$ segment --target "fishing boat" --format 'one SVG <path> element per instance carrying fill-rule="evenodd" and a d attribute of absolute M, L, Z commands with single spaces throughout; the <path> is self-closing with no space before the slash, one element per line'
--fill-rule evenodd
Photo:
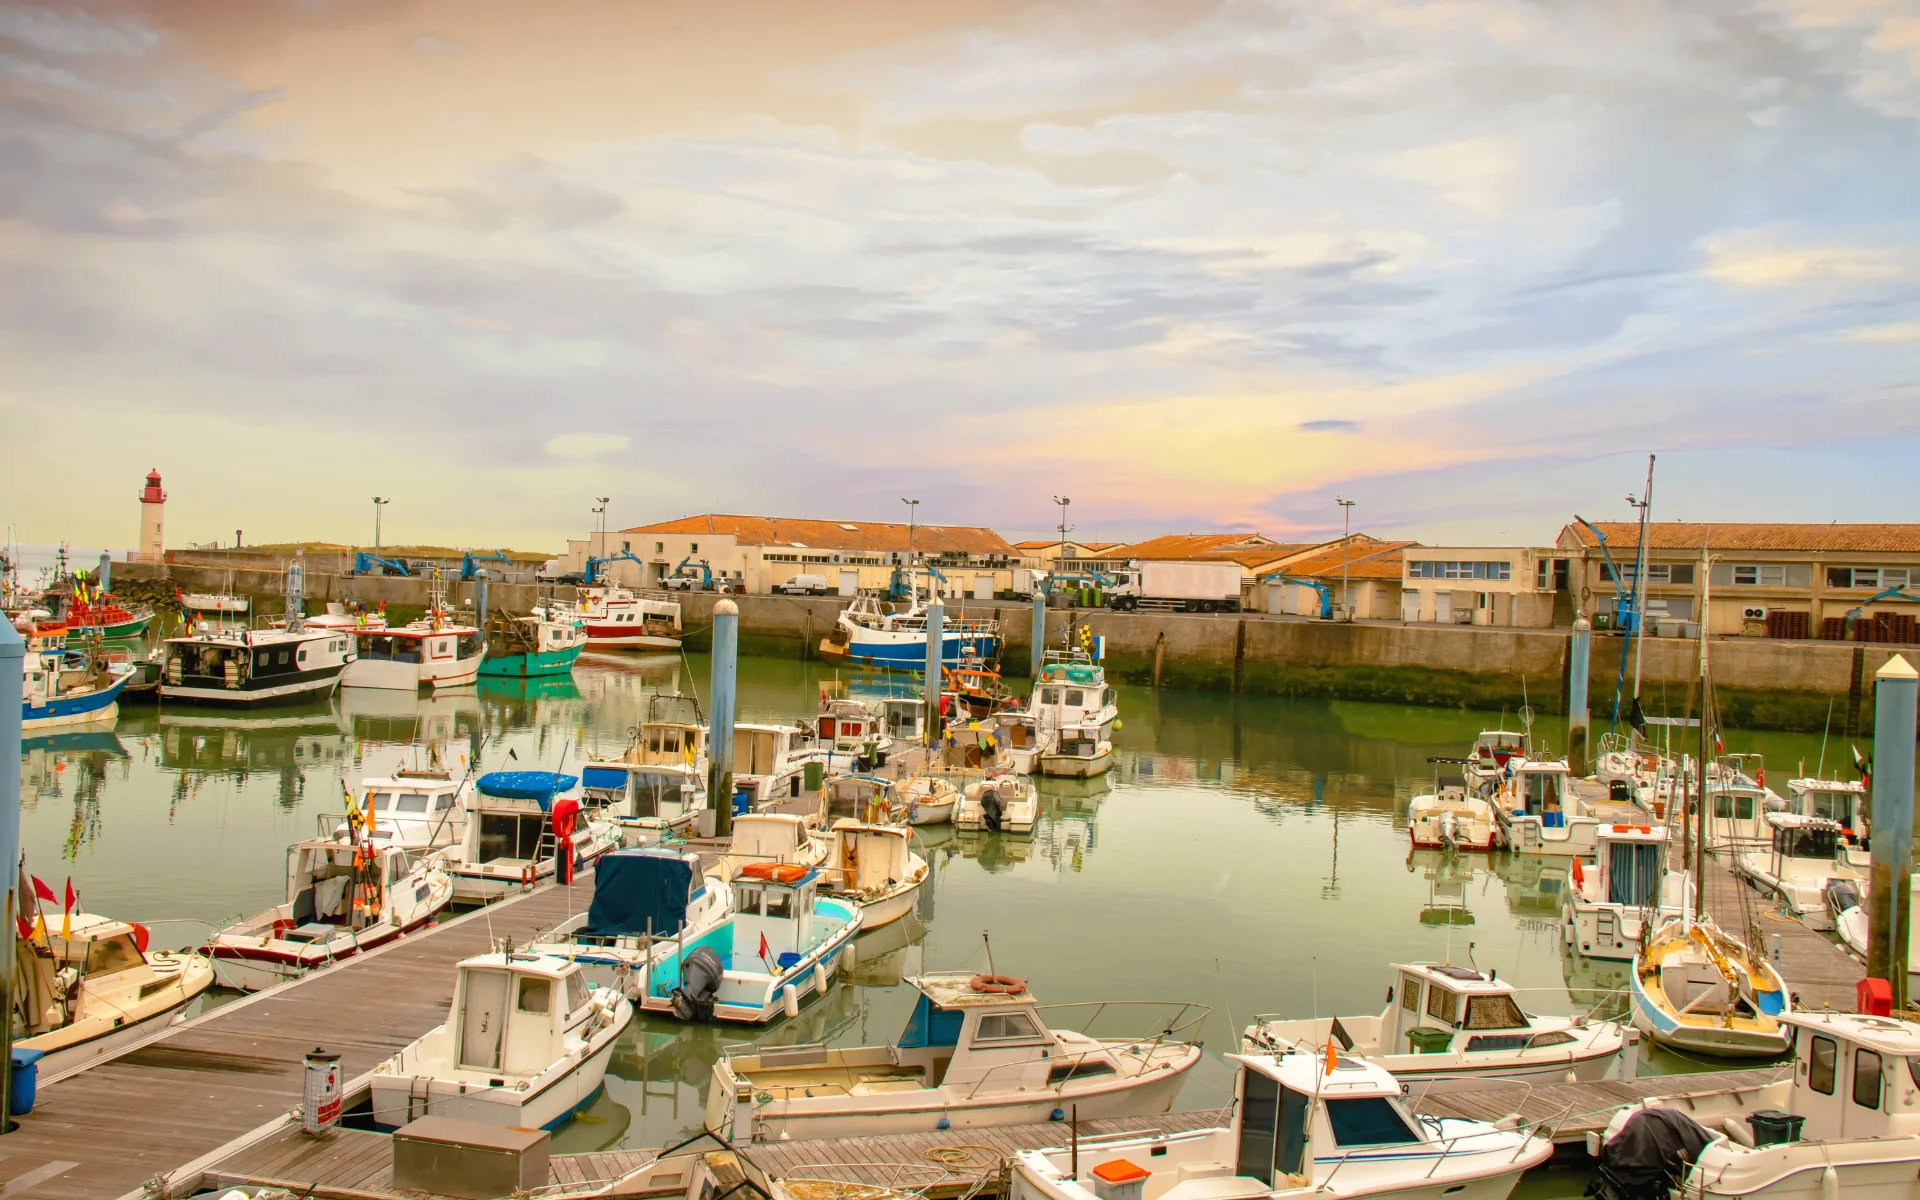
<path fill-rule="evenodd" d="M 165 1027 L 214 982 L 214 970 L 207 958 L 196 953 L 149 951 L 149 931 L 141 925 L 77 911 L 59 921 L 49 921 L 43 934 L 17 940 L 13 1049 L 41 1051 L 38 1070 L 42 1080 L 115 1055 Z"/>
<path fill-rule="evenodd" d="M 685 762 L 639 762 L 592 759 L 580 769 L 584 805 L 613 826 L 623 847 L 653 846 L 668 838 L 685 836 L 706 808 L 706 792 L 701 773 Z"/>
<path fill-rule="evenodd" d="M 1381 1066 L 1405 1083 L 1467 1078 L 1548 1081 L 1604 1079 L 1625 1043 L 1625 1031 L 1619 1024 L 1525 1013 L 1512 987 L 1494 974 L 1452 965 L 1417 963 L 1397 966 L 1397 990 L 1390 987 L 1387 1006 L 1381 1014 L 1288 1020 L 1277 1016 L 1258 1016 L 1242 1035 L 1242 1053 L 1268 1054 L 1336 1047 L 1339 1057 L 1357 1056 Z"/>
<path fill-rule="evenodd" d="M 866 667 L 924 673 L 928 659 L 927 615 L 916 590 L 905 609 L 896 613 L 885 606 L 876 592 L 861 591 L 838 616 L 832 633 L 821 643 L 820 652 L 825 658 L 842 658 Z M 950 616 L 943 619 L 940 663 L 946 667 L 974 666 L 998 660 L 1002 639 L 997 621 Z"/>
<path fill-rule="evenodd" d="M 161 700 L 247 708 L 319 700 L 331 696 L 355 655 L 353 637 L 341 631 L 296 622 L 284 627 L 253 630 L 212 628 L 200 623 L 195 632 L 165 640 L 166 656 L 160 687 Z"/>
<path fill-rule="evenodd" d="M 579 777 L 555 772 L 533 770 L 487 772 L 464 797 L 468 810 L 463 841 L 438 853 L 441 864 L 452 878 L 455 902 L 488 903 L 514 891 L 543 881 L 555 875 L 558 847 L 563 841 L 571 846 L 574 864 L 583 866 L 618 845 L 619 836 L 607 823 L 580 812 Z"/>
<path fill-rule="evenodd" d="M 739 723 L 733 727 L 733 784 L 735 797 L 745 795 L 752 807 L 761 807 L 773 802 L 800 797 L 805 785 L 805 772 L 810 763 L 823 771 L 831 752 L 813 741 L 812 729 L 807 726 Z"/>
<path fill-rule="evenodd" d="M 1555 1153 L 1550 1128 L 1416 1115 L 1403 1097 L 1399 1080 L 1378 1065 L 1345 1056 L 1297 1052 L 1280 1055 L 1229 1055 L 1237 1070 L 1227 1126 L 1170 1134 L 1152 1129 L 1015 1154 L 1008 1200 L 1118 1200 L 1143 1194 L 1158 1200 L 1263 1200 L 1283 1198 L 1407 1196 L 1431 1200 L 1506 1200 L 1525 1172 L 1546 1162 Z"/>
<path fill-rule="evenodd" d="M 1871 858 L 1864 845 L 1872 830 L 1866 790 L 1863 782 L 1803 777 L 1788 780 L 1787 811 L 1799 815 L 1831 820 L 1841 827 L 1842 846 L 1840 852 L 1842 861 L 1853 868 L 1865 868 Z"/>
<path fill-rule="evenodd" d="M 1060 1121 L 1071 1106 L 1081 1119 L 1159 1114 L 1168 1111 L 1188 1073 L 1203 1055 L 1199 1045 L 1175 1039 L 1175 1032 L 1198 1024 L 1187 1005 L 1159 1031 L 1137 1039 L 1097 1039 L 1076 1031 L 1048 1028 L 1049 1013 L 1018 978 L 941 972 L 906 979 L 920 995 L 903 1032 L 893 1045 L 851 1048 L 730 1046 L 714 1066 L 705 1115 L 706 1127 L 735 1142 L 775 1142 L 860 1135 L 916 1133 Z"/>
<path fill-rule="evenodd" d="M 829 840 L 816 835 L 808 817 L 785 813 L 746 813 L 734 816 L 728 853 L 724 861 L 726 875 L 736 875 L 749 864 L 797 865 L 808 870 L 824 865 L 833 848 Z"/>
<path fill-rule="evenodd" d="M 356 794 L 362 798 L 357 806 L 363 816 L 351 816 L 320 832 L 338 841 L 353 837 L 356 821 L 362 836 L 375 846 L 387 846 L 416 853 L 463 844 L 466 835 L 467 809 L 463 794 L 469 786 L 465 780 L 456 780 L 450 771 L 435 767 L 400 767 L 391 774 L 362 776 Z"/>
<path fill-rule="evenodd" d="M 1666 827 L 1607 824 L 1597 827 L 1596 866 L 1588 870 L 1579 858 L 1572 859 L 1572 878 L 1562 926 L 1564 944 L 1584 957 L 1630 963 L 1647 932 L 1682 914 L 1691 905 L 1693 890 L 1686 872 L 1669 872 L 1667 862 L 1670 837 Z"/>
<path fill-rule="evenodd" d="M 1833 928 L 1826 898 L 1829 883 L 1839 880 L 1862 885 L 1867 873 L 1846 863 L 1842 825 L 1827 818 L 1772 811 L 1764 815 L 1773 837 L 1765 847 L 1742 850 L 1734 857 L 1733 870 L 1759 890 L 1777 897 L 1786 910 L 1816 931 Z"/>
<path fill-rule="evenodd" d="M 840 955 L 861 928 L 861 911 L 853 903 L 820 894 L 822 883 L 819 872 L 800 865 L 758 862 L 742 867 L 732 884 L 732 911 L 718 925 L 698 937 L 677 943 L 671 956 L 654 962 L 638 1004 L 644 1011 L 686 1020 L 763 1024 L 781 1016 L 797 1016 L 806 996 L 824 996 L 834 981 Z"/>
<path fill-rule="evenodd" d="M 114 663 L 105 653 L 66 649 L 65 627 L 28 622 L 25 640 L 30 644 L 24 659 L 21 728 L 28 733 L 95 724 L 111 725 L 117 717 L 119 700 L 135 672 L 130 663 Z"/>
<path fill-rule="evenodd" d="M 1030 779 L 1018 775 L 1002 774 L 975 781 L 963 788 L 962 799 L 953 819 L 954 828 L 963 831 L 983 830 L 990 833 L 1031 834 L 1038 817 L 1038 795 Z"/>
<path fill-rule="evenodd" d="M 422 689 L 437 690 L 474 683 L 488 652 L 488 641 L 475 626 L 453 617 L 445 605 L 441 582 L 435 578 L 427 616 L 402 626 L 354 630 L 355 656 L 342 675 L 342 687 L 380 689 L 416 693 Z"/>
<path fill-rule="evenodd" d="M 587 644 L 587 636 L 581 620 L 502 614 L 489 623 L 486 652 L 479 664 L 478 674 L 487 677 L 529 678 L 567 675 Z"/>
<path fill-rule="evenodd" d="M 1049 737 L 1069 727 L 1092 728 L 1106 740 L 1119 719 L 1114 691 L 1107 683 L 1103 667 L 1084 650 L 1070 649 L 1065 651 L 1047 651 L 1040 676 L 1036 682 L 1026 710 L 1043 736 Z"/>
<path fill-rule="evenodd" d="M 580 589 L 576 606 L 564 606 L 555 601 L 535 610 L 535 615 L 562 620 L 573 618 L 580 621 L 586 633 L 588 645 L 596 649 L 646 649 L 670 651 L 679 649 L 682 641 L 681 608 L 678 602 L 637 595 L 622 587 L 594 586 Z"/>
<path fill-rule="evenodd" d="M 1501 827 L 1500 839 L 1507 848 L 1522 854 L 1593 856 L 1597 847 L 1597 829 L 1600 823 L 1574 789 L 1572 776 L 1565 760 L 1539 760 L 1512 755 L 1503 770 L 1507 777 L 1495 787 L 1491 800 Z"/>
<path fill-rule="evenodd" d="M 899 784 L 898 793 L 905 804 L 904 817 L 908 825 L 919 826 L 949 823 L 952 819 L 961 799 L 961 792 L 950 780 L 938 775 L 921 775 L 909 779 Z"/>
<path fill-rule="evenodd" d="M 325 836 L 296 843 L 288 849 L 286 902 L 218 931 L 206 946 L 221 985 L 245 991 L 262 990 L 386 944 L 429 924 L 453 899 L 452 882 L 431 856 L 367 837 L 372 812 L 354 817 L 348 838 Z"/>
<path fill-rule="evenodd" d="M 682 941 L 698 939 L 727 917 L 732 907 L 731 886 L 722 879 L 701 874 L 699 854 L 664 848 L 628 848 L 610 851 L 596 862 L 592 879 L 593 893 L 589 909 L 535 938 L 526 951 L 580 964 L 589 982 L 636 1000 L 647 992 L 652 963 L 673 956 Z"/>
<path fill-rule="evenodd" d="M 248 597 L 226 593 L 186 593 L 176 591 L 176 597 L 184 611 L 231 616 L 244 616 L 249 612 L 250 602 Z"/>
<path fill-rule="evenodd" d="M 863 930 L 878 929 L 912 912 L 917 895 L 929 876 L 927 864 L 912 848 L 913 831 L 909 826 L 872 824 L 843 819 L 835 822 L 829 833 L 831 852 L 823 871 L 831 890 L 825 894 L 853 903 L 861 909 Z"/>
<path fill-rule="evenodd" d="M 1434 776 L 1434 791 L 1413 797 L 1409 806 L 1408 832 L 1413 847 L 1423 849 L 1486 851 L 1493 849 L 1501 834 L 1500 822 L 1493 805 L 1488 799 L 1468 792 L 1464 773 L 1452 773 L 1443 769 Z M 1428 761 L 1442 765 L 1465 766 L 1463 760 L 1435 758 Z"/>
<path fill-rule="evenodd" d="M 1630 982 L 1633 1023 L 1655 1041 L 1678 1050 L 1727 1057 L 1770 1057 L 1786 1053 L 1793 1043 L 1792 1027 L 1781 1020 L 1791 1011 L 1791 998 L 1776 969 L 1742 942 L 1700 917 L 1671 920 L 1649 936 L 1637 954 Z"/>
<path fill-rule="evenodd" d="M 490 1125 L 553 1130 L 563 1125 L 600 1094 L 614 1046 L 630 1019 L 633 1007 L 617 990 L 591 988 L 580 964 L 546 956 L 506 950 L 475 956 L 459 963 L 449 1019 L 374 1068 L 371 1082 L 372 1122 L 388 1133 L 424 1116 L 440 1116 Z"/>
<path fill-rule="evenodd" d="M 92 593 L 83 587 L 68 599 L 60 615 L 70 633 L 110 640 L 136 638 L 145 632 L 155 614 L 150 606 L 137 604 L 130 607 L 119 602 L 110 594 Z"/>
<path fill-rule="evenodd" d="M 1045 776 L 1083 779 L 1105 774 L 1113 765 L 1113 745 L 1097 723 L 1071 723 L 1059 727 L 1037 757 L 1039 773 Z"/>

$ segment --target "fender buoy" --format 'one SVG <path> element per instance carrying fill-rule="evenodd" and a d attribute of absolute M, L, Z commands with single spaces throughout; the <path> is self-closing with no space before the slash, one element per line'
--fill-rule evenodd
<path fill-rule="evenodd" d="M 1019 995 L 1026 991 L 1025 981 L 1016 977 L 984 974 L 977 974 L 969 981 L 969 986 L 972 991 L 984 994 Z"/>

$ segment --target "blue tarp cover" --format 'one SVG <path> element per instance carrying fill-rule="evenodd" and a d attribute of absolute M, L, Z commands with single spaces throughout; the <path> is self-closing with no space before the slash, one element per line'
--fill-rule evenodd
<path fill-rule="evenodd" d="M 624 769 L 601 766 L 588 766 L 582 769 L 582 782 L 584 787 L 593 789 L 624 790 L 628 773 Z"/>
<path fill-rule="evenodd" d="M 504 799 L 536 800 L 544 810 L 549 807 L 554 796 L 573 787 L 577 781 L 576 776 L 544 771 L 502 771 L 483 774 L 478 781 L 478 788 L 483 794 Z"/>
<path fill-rule="evenodd" d="M 595 867 L 593 896 L 584 933 L 602 937 L 651 934 L 657 937 L 675 935 L 684 923 L 695 865 L 677 851 L 638 848 L 616 850 L 603 855 Z"/>

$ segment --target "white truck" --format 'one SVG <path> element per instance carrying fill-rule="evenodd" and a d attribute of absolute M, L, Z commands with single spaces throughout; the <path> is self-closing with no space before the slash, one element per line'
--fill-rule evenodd
<path fill-rule="evenodd" d="M 1234 562 L 1170 561 L 1136 561 L 1111 574 L 1111 582 L 1104 589 L 1108 606 L 1115 611 L 1236 612 L 1241 608 L 1241 567 Z"/>
<path fill-rule="evenodd" d="M 828 594 L 828 581 L 824 574 L 801 573 L 777 585 L 773 590 L 782 594 L 797 595 L 822 596 Z"/>

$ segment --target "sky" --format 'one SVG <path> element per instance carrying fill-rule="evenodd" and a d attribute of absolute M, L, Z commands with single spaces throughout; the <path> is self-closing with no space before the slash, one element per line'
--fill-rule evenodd
<path fill-rule="evenodd" d="M 1920 521 L 1920 0 L 1267 2 L 920 0 L 184 0 L 178 3 L 0 6 L 0 518 L 19 541 L 127 545 L 147 469 L 166 478 L 169 543 L 372 538 L 372 495 L 388 496 L 384 540 L 553 549 L 590 528 L 599 495 L 614 528 L 707 511 L 898 521 L 912 496 L 922 522 L 990 525 L 1017 540 L 1053 527 L 1063 493 L 1082 538 L 1247 528 L 1285 539 L 1338 532 L 1344 496 L 1358 529 L 1438 543 L 1541 543 L 1571 517 L 1627 519 L 1654 452 L 1656 519 Z"/>

